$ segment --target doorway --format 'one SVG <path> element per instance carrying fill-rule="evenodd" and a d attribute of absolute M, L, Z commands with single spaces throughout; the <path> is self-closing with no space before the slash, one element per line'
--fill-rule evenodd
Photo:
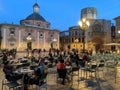
<path fill-rule="evenodd" d="M 32 42 L 28 42 L 27 44 L 27 48 L 28 50 L 32 50 Z"/>

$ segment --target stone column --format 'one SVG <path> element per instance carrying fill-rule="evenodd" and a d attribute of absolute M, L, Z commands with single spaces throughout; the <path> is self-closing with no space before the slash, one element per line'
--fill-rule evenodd
<path fill-rule="evenodd" d="M 56 41 L 58 41 L 57 45 L 59 50 L 59 34 L 57 34 L 58 36 L 58 40 Z"/>
<path fill-rule="evenodd" d="M 45 41 L 46 36 L 45 38 L 45 31 L 44 34 L 44 50 L 46 46 L 45 47 L 46 42 L 45 44 L 46 39 Z"/>
<path fill-rule="evenodd" d="M 18 43 L 19 49 L 21 46 L 20 47 L 21 38 L 21 30 L 19 30 L 18 33 Z"/>

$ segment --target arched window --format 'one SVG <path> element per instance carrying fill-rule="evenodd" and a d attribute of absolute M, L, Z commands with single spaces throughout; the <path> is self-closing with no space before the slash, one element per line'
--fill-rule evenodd
<path fill-rule="evenodd" d="M 44 33 L 43 32 L 39 32 L 39 37 L 42 38 L 44 37 Z"/>
<path fill-rule="evenodd" d="M 10 35 L 15 35 L 15 29 L 14 28 L 10 28 Z"/>
<path fill-rule="evenodd" d="M 31 36 L 31 33 L 28 33 L 28 36 Z"/>

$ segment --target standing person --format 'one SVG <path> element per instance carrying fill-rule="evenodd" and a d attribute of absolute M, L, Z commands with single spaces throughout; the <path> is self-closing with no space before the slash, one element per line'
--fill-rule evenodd
<path fill-rule="evenodd" d="M 8 58 L 6 53 L 4 53 L 2 58 L 3 60 L 3 64 L 5 64 L 6 63 Z"/>
<path fill-rule="evenodd" d="M 82 60 L 83 58 L 83 66 L 84 68 L 86 61 L 87 63 L 88 58 L 88 54 L 86 53 L 84 53 Z"/>
<path fill-rule="evenodd" d="M 75 53 L 74 56 L 75 61 L 76 65 L 77 67 L 78 65 L 79 58 L 78 54 Z"/>
<path fill-rule="evenodd" d="M 65 63 L 64 65 L 64 60 L 62 58 L 59 63 L 57 65 L 57 71 L 60 79 L 61 77 L 62 79 L 62 83 L 64 86 L 65 83 L 66 74 L 67 72 Z"/>

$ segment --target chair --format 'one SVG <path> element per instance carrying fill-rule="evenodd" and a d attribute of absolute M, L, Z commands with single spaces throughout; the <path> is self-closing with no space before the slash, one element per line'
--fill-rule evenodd
<path fill-rule="evenodd" d="M 8 86 L 9 88 L 9 90 L 11 89 L 15 90 L 13 89 L 18 88 L 22 86 L 23 85 L 19 83 L 14 81 L 15 82 L 10 82 L 6 80 L 8 79 L 3 79 L 2 82 L 2 90 L 4 90 L 4 86 Z"/>
<path fill-rule="evenodd" d="M 9 90 L 12 88 L 13 89 L 21 86 L 23 84 L 21 83 L 16 82 L 21 79 L 22 79 L 22 74 L 20 75 L 12 73 L 10 70 L 4 69 L 5 77 L 6 78 L 2 80 L 2 90 L 3 90 L 4 85 L 5 86 L 8 86 L 9 88 Z"/>
<path fill-rule="evenodd" d="M 78 65 L 80 69 L 79 68 L 80 73 L 80 77 L 84 78 L 84 76 L 87 76 L 86 70 L 86 66 L 87 66 L 85 61 L 81 61 L 83 60 L 79 61 L 78 60 Z"/>
<path fill-rule="evenodd" d="M 67 70 L 65 69 L 57 69 L 57 78 L 56 76 L 57 80 L 56 78 L 57 82 L 57 86 L 59 82 L 58 82 L 60 78 L 60 83 L 63 83 L 64 85 L 64 83 L 67 78 Z M 61 79 L 63 80 L 65 81 L 61 81 Z"/>
<path fill-rule="evenodd" d="M 107 69 L 106 73 L 108 73 L 112 75 L 115 74 L 115 68 L 116 70 L 115 66 L 116 68 L 116 64 L 114 60 L 108 60 L 110 61 L 106 61 L 105 63 L 106 71 Z M 111 71 L 112 71 L 112 72 L 111 73 Z M 114 72 L 114 73 L 113 74 L 113 72 Z"/>
<path fill-rule="evenodd" d="M 76 76 L 78 77 L 78 81 L 79 79 L 79 71 L 80 67 L 72 67 L 71 74 L 71 87 L 73 85 L 74 81 L 73 82 L 74 76 Z M 78 83 L 79 85 L 79 80 Z"/>
<path fill-rule="evenodd" d="M 97 72 L 96 74 L 98 67 L 96 64 L 90 64 L 92 65 L 84 70 L 88 71 L 86 73 L 88 72 L 90 77 L 91 74 L 91 77 L 93 72 L 96 78 L 97 74 L 96 76 Z M 87 77 L 87 76 L 86 75 L 86 77 Z"/>
<path fill-rule="evenodd" d="M 116 72 L 115 79 L 115 83 L 117 83 L 118 79 L 119 81 L 120 75 L 119 77 L 120 65 L 120 61 L 117 61 L 116 66 Z"/>
<path fill-rule="evenodd" d="M 98 72 L 98 76 L 99 78 L 99 74 L 101 70 L 103 76 L 104 78 L 104 72 L 105 66 L 104 62 L 100 62 L 98 66 L 98 70 L 97 68 Z"/>
<path fill-rule="evenodd" d="M 10 75 L 6 75 L 6 79 L 3 79 L 2 82 L 2 90 L 4 90 L 4 86 L 6 86 L 10 89 L 8 90 L 12 89 L 14 90 L 14 89 L 22 86 L 22 83 L 18 83 L 15 79 L 17 78 L 13 77 L 10 73 Z"/>
<path fill-rule="evenodd" d="M 115 80 L 115 84 L 116 83 L 117 73 L 117 68 L 118 62 L 117 64 L 115 60 L 110 60 L 105 62 L 106 69 L 105 76 L 107 77 L 104 77 L 108 79 L 108 74 L 109 76 L 109 78 Z"/>
<path fill-rule="evenodd" d="M 40 84 L 36 85 L 36 90 L 39 90 L 41 88 L 45 88 L 47 90 L 47 77 L 48 73 L 44 73 L 40 79 L 39 78 L 39 83 Z"/>

